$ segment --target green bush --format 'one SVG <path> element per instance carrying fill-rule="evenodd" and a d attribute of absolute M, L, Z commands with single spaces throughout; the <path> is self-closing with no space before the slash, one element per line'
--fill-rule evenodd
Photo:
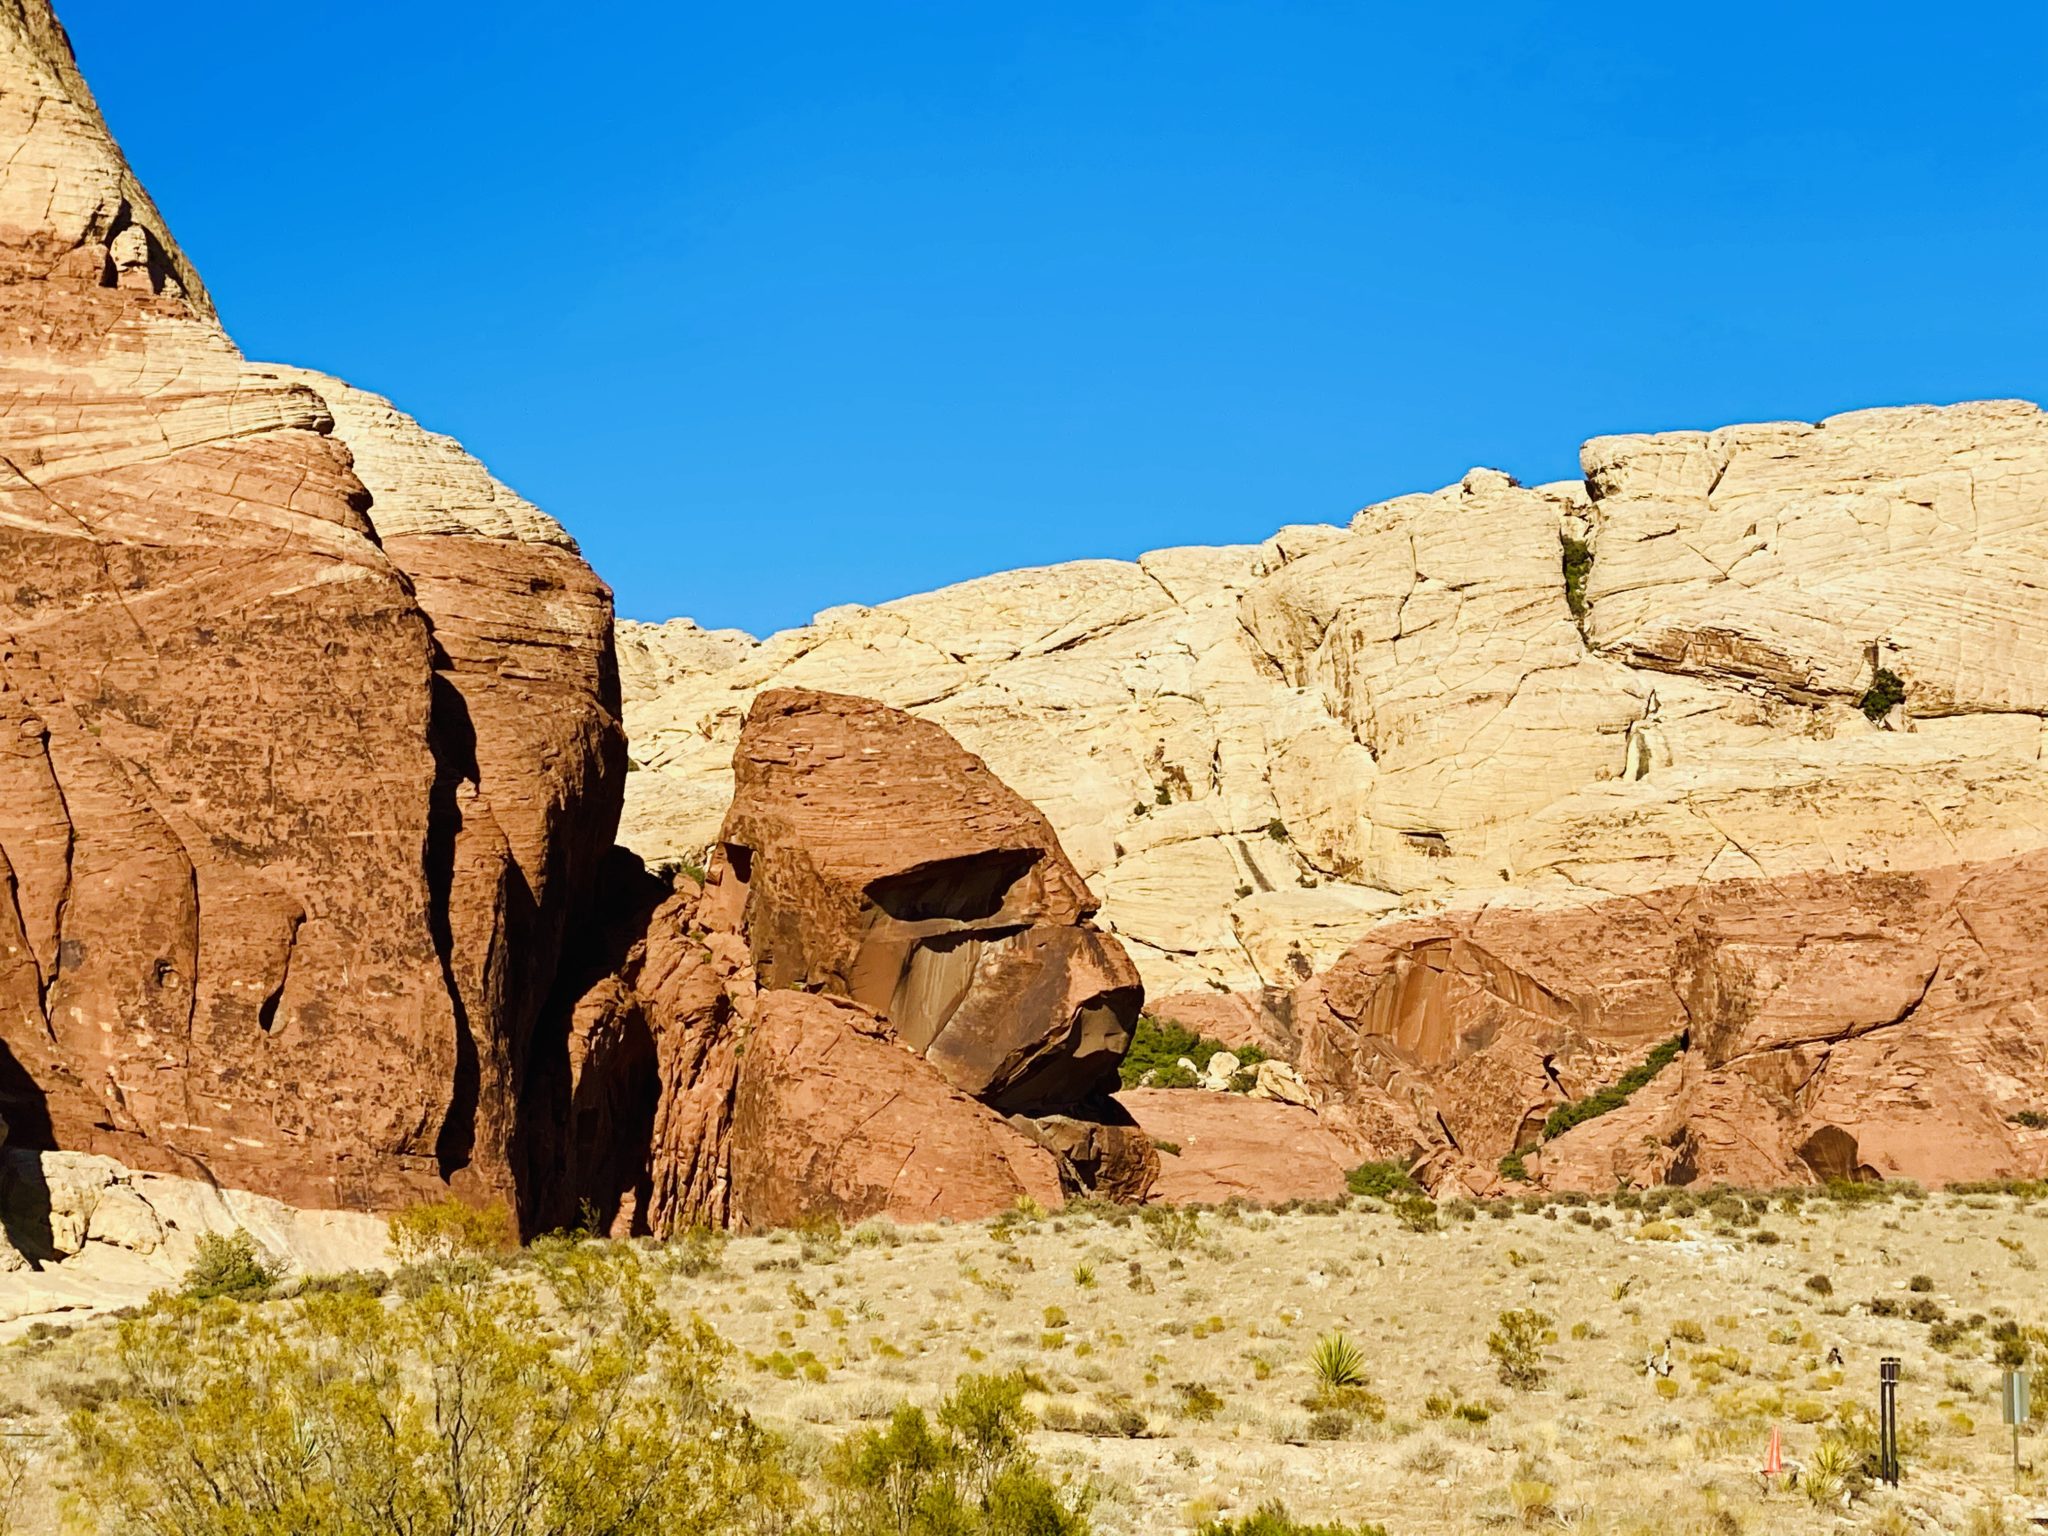
<path fill-rule="evenodd" d="M 1903 702 L 1906 693 L 1904 680 L 1897 674 L 1881 666 L 1875 670 L 1872 682 L 1859 701 L 1860 710 L 1873 722 L 1881 720 L 1895 707 Z"/>
<path fill-rule="evenodd" d="M 1346 1174 L 1347 1189 L 1354 1195 L 1381 1198 L 1422 1194 L 1422 1188 L 1411 1176 L 1405 1163 L 1399 1161 L 1365 1162 Z"/>
<path fill-rule="evenodd" d="M 1420 1233 L 1437 1231 L 1439 1227 L 1437 1206 L 1427 1197 L 1419 1194 L 1402 1197 L 1394 1202 L 1394 1209 L 1401 1222 L 1408 1230 Z"/>
<path fill-rule="evenodd" d="M 938 1411 L 936 1427 L 920 1407 L 901 1405 L 884 1429 L 868 1428 L 845 1439 L 827 1459 L 824 1470 L 831 1505 L 829 1529 L 837 1536 L 1085 1536 L 1090 1529 L 1082 1499 L 1048 1479 L 1029 1454 L 1025 1438 L 1034 1421 L 1022 1406 L 1026 1378 L 1015 1374 L 964 1376 Z"/>
<path fill-rule="evenodd" d="M 1544 1123 L 1543 1135 L 1546 1140 L 1555 1138 L 1579 1124 L 1619 1108 L 1675 1059 L 1684 1047 L 1684 1036 L 1677 1036 L 1662 1042 L 1640 1063 L 1615 1082 L 1585 1098 L 1562 1105 L 1551 1111 Z"/>
<path fill-rule="evenodd" d="M 502 1201 L 478 1209 L 451 1196 L 399 1210 L 388 1222 L 390 1249 L 401 1264 L 451 1260 L 503 1253 L 517 1244 L 510 1212 Z"/>
<path fill-rule="evenodd" d="M 1184 1057 L 1205 1068 L 1209 1058 L 1219 1051 L 1229 1051 L 1240 1063 L 1239 1083 L 1244 1090 L 1252 1086 L 1253 1070 L 1267 1055 L 1255 1046 L 1229 1047 L 1172 1022 L 1141 1014 L 1133 1034 L 1132 1043 L 1119 1070 L 1123 1087 L 1137 1087 L 1148 1072 L 1154 1074 L 1152 1086 L 1175 1088 L 1193 1087 L 1197 1079 L 1177 1064 Z"/>
<path fill-rule="evenodd" d="M 1592 549 L 1587 541 L 1567 536 L 1561 536 L 1562 564 L 1568 608 L 1575 619 L 1584 619 L 1589 606 L 1586 594 L 1586 583 L 1593 561 Z"/>
<path fill-rule="evenodd" d="M 553 1252 L 528 1278 L 491 1286 L 433 1285 L 393 1304 L 357 1292 L 317 1295 L 262 1309 L 180 1298 L 162 1301 L 118 1326 L 116 1391 L 70 1419 L 70 1478 L 82 1514 L 98 1531 L 166 1536 L 385 1536 L 396 1530 L 430 1536 L 517 1529 L 535 1536 L 656 1536 L 665 1532 L 738 1533 L 785 1526 L 802 1502 L 775 1444 L 721 1398 L 717 1383 L 729 1349 L 700 1321 L 679 1325 L 657 1305 L 653 1283 L 633 1249 L 588 1243 Z"/>
<path fill-rule="evenodd" d="M 251 1234 L 239 1228 L 230 1234 L 204 1233 L 198 1239 L 195 1258 L 183 1276 L 182 1293 L 195 1302 L 220 1298 L 247 1299 L 264 1293 L 282 1277 L 283 1268 L 264 1254 Z"/>
<path fill-rule="evenodd" d="M 1523 1149 L 1518 1149 L 1503 1156 L 1498 1163 L 1498 1172 L 1503 1179 L 1514 1182 L 1531 1182 L 1531 1177 L 1526 1167 Z"/>
<path fill-rule="evenodd" d="M 1495 1361 L 1497 1374 L 1502 1384 L 1522 1390 L 1530 1390 L 1541 1384 L 1547 1374 L 1542 1364 L 1542 1347 L 1549 1340 L 1552 1318 L 1534 1309 L 1517 1309 L 1500 1312 L 1497 1329 L 1488 1335 L 1487 1346 Z"/>

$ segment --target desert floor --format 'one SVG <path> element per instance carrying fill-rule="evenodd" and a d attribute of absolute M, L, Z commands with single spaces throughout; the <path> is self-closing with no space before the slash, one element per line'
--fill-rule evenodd
<path fill-rule="evenodd" d="M 2022 1437 L 2017 1487 L 1987 1331 L 1999 1318 L 2048 1323 L 2048 1288 L 2036 1258 L 2048 1245 L 2048 1201 L 1940 1194 L 1870 1203 L 1725 1199 L 1680 1213 L 1552 1202 L 1443 1209 L 1438 1230 L 1417 1231 L 1374 1199 L 1278 1212 L 1224 1209 L 1172 1217 L 1096 1208 L 977 1224 L 748 1235 L 713 1244 L 715 1268 L 667 1280 L 673 1308 L 700 1313 L 737 1347 L 730 1386 L 758 1417 L 817 1447 L 906 1399 L 934 1405 L 962 1372 L 1021 1368 L 1033 1374 L 1041 1459 L 1092 1489 L 1098 1531 L 1173 1532 L 1280 1497 L 1298 1517 L 1383 1522 L 1393 1536 L 1531 1527 L 1603 1532 L 2021 1531 L 2048 1500 L 2042 1419 Z M 1903 1359 L 1902 1413 L 1912 1429 L 1901 1490 L 1869 1492 L 1842 1513 L 1759 1478 L 1771 1427 L 1781 1427 L 1786 1458 L 1804 1462 L 1842 1404 L 1876 1404 L 1879 1358 Z M 51 1445 L 64 1408 L 105 1374 L 111 1326 L 97 1323 L 0 1348 L 0 1428 L 30 1447 Z M 1314 1412 L 1313 1346 L 1339 1330 L 1359 1345 L 1384 1416 Z M 1541 1386 L 1516 1390 L 1498 1379 L 1487 1336 L 1505 1309 L 1537 1309 L 1552 1321 Z M 29 1494 L 24 1530 L 55 1530 L 58 1492 L 46 1461 Z M 1942 1350 L 1937 1318 L 1967 1325 Z M 1670 1340 L 1670 1375 L 1645 1369 Z"/>

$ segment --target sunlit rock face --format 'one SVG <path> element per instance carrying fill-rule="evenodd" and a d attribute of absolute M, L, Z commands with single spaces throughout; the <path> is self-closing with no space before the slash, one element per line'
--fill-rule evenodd
<path fill-rule="evenodd" d="M 608 593 L 560 527 L 386 402 L 320 376 L 246 361 L 219 328 L 203 287 L 111 141 L 45 0 L 12 0 L 0 16 L 0 610 L 0 1108 L 18 1145 L 97 1153 L 321 1207 L 384 1207 L 445 1188 L 520 1201 L 527 1159 L 518 1124 L 536 1024 L 568 925 L 612 839 L 625 769 Z"/>
<path fill-rule="evenodd" d="M 1297 1056 L 1360 1148 L 1414 1150 L 1478 1183 L 1561 1102 L 1610 1082 L 1664 1037 L 1695 1031 L 1701 953 L 1725 954 L 1775 998 L 1775 948 L 1840 962 L 1804 1043 L 1734 1031 L 1734 1055 L 1693 1046 L 1656 1091 L 1679 1099 L 1654 1134 L 1675 1173 L 1807 1175 L 1822 1164 L 1934 1178 L 2042 1167 L 2043 1135 L 2015 1121 L 2043 1048 L 2022 938 L 2048 799 L 2040 762 L 2048 672 L 2048 419 L 2026 402 L 1982 402 L 1588 442 L 1582 481 L 1526 489 L 1496 471 L 1364 509 L 1346 527 L 1289 527 L 1263 543 L 1012 572 L 874 608 L 842 608 L 766 641 L 674 623 L 623 626 L 619 652 L 635 755 L 622 837 L 654 857 L 710 844 L 729 795 L 729 747 L 755 694 L 787 686 L 859 690 L 943 725 L 1044 811 L 1163 1012 Z M 1905 1019 L 1891 976 L 1929 985 Z M 1760 1117 L 1767 1152 L 1737 1151 L 1748 1117 Z M 1563 1140 L 1531 1164 L 1566 1178 Z M 1980 923 L 1988 898 L 2014 936 Z"/>
<path fill-rule="evenodd" d="M 1051 1206 L 1077 1188 L 1128 1201 L 1143 1198 L 1160 1168 L 1150 1140 L 1110 1098 L 1142 999 L 1139 979 L 1119 945 L 1089 922 L 1095 904 L 1041 815 L 938 727 L 866 698 L 785 689 L 756 699 L 735 751 L 735 794 L 702 884 L 682 873 L 674 893 L 642 874 L 643 894 L 605 919 L 623 947 L 591 957 L 591 978 L 571 1013 L 572 1102 L 559 1140 L 572 1149 L 568 1192 L 591 1204 L 614 1230 L 667 1232 L 694 1222 L 756 1227 L 813 1217 L 985 1217 L 1028 1198 Z"/>

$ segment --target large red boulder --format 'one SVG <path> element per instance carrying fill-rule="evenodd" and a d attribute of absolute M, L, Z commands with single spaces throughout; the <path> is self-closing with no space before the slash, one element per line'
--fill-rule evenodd
<path fill-rule="evenodd" d="M 735 795 L 718 842 L 762 986 L 831 991 L 887 1017 L 899 1038 L 930 1061 L 951 1085 L 1000 1108 L 1031 1112 L 1111 1092 L 1142 1001 L 1141 983 L 1122 946 L 1089 922 L 1098 904 L 1063 852 L 1046 818 L 936 725 L 866 698 L 804 690 L 774 690 L 755 699 L 735 753 Z"/>

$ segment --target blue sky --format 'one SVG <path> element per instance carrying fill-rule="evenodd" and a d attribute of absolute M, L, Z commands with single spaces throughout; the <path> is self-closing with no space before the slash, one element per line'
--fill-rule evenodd
<path fill-rule="evenodd" d="M 1228 3 L 1115 0 L 409 4 L 137 6 L 130 0 L 58 0 L 104 112 L 249 355 L 315 366 L 379 391 L 467 446 L 572 529 L 628 614 L 772 630 L 840 601 L 878 601 L 997 569 L 1181 543 L 1251 540 L 1492 463 L 1531 481 L 1576 475 L 1576 444 L 1594 433 L 1820 415 L 1865 405 L 2048 392 L 2048 6 Z"/>

